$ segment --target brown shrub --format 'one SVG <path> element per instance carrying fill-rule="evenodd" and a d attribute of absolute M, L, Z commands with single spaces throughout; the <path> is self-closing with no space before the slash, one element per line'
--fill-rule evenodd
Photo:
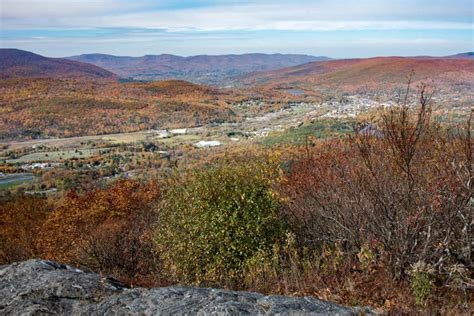
<path fill-rule="evenodd" d="M 155 183 L 144 185 L 132 180 L 121 180 L 114 183 L 111 187 L 104 189 L 95 189 L 80 195 L 70 192 L 46 221 L 41 233 L 41 241 L 43 253 L 46 258 L 89 268 L 98 272 L 113 276 L 130 283 L 150 284 L 154 282 L 153 273 L 156 268 L 156 259 L 153 253 L 150 230 L 155 220 L 155 215 L 152 209 L 153 202 L 161 195 Z"/>
<path fill-rule="evenodd" d="M 28 259 L 34 257 L 39 257 L 41 253 L 37 246 L 36 239 L 42 225 L 52 208 L 44 198 L 21 195 L 12 196 L 8 201 L 1 202 L 0 207 L 0 264 L 4 264 Z"/>
<path fill-rule="evenodd" d="M 389 271 L 390 278 L 399 282 L 410 281 L 417 303 L 423 303 L 433 297 L 428 294 L 434 286 L 445 290 L 449 287 L 466 295 L 472 284 L 467 271 L 472 268 L 470 235 L 472 230 L 472 181 L 472 153 L 470 125 L 466 126 L 467 133 L 451 133 L 430 122 L 431 111 L 426 88 L 422 87 L 419 107 L 414 109 L 406 102 L 385 112 L 379 124 L 377 133 L 359 133 L 349 139 L 341 141 L 326 141 L 307 151 L 304 157 L 293 163 L 285 185 L 281 190 L 291 198 L 287 207 L 300 248 L 305 247 L 321 254 L 328 245 L 338 245 L 349 263 L 364 247 L 368 247 L 376 262 L 382 263 L 381 268 Z M 457 266 L 463 272 L 457 273 L 457 286 L 452 286 L 453 272 Z M 429 268 L 413 273 L 417 264 Z"/>

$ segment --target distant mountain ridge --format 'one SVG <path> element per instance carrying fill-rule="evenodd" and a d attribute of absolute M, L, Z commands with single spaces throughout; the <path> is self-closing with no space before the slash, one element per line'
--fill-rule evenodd
<path fill-rule="evenodd" d="M 167 54 L 155 55 L 147 55 L 140 57 L 118 56 L 102 54 L 87 54 L 69 57 L 68 59 L 92 64 L 108 70 L 124 78 L 131 78 L 137 80 L 148 80 L 179 79 L 192 81 L 200 83 L 217 84 L 221 83 L 229 78 L 249 73 L 273 70 L 286 67 L 294 66 L 316 61 L 329 60 L 330 58 L 321 56 L 317 57 L 315 56 L 292 54 L 268 54 L 252 53 L 254 54 L 228 55 L 200 55 L 185 57 Z"/>
<path fill-rule="evenodd" d="M 413 81 L 433 81 L 437 87 L 443 87 L 459 89 L 467 89 L 471 91 L 474 87 L 474 59 L 457 55 L 459 57 L 445 57 L 441 58 L 429 57 L 381 57 L 362 59 L 344 59 L 309 63 L 293 67 L 246 75 L 239 78 L 239 83 L 247 86 L 262 85 L 277 87 L 294 87 L 339 89 L 348 91 L 362 89 L 376 90 L 405 84 L 409 75 L 413 72 Z"/>
<path fill-rule="evenodd" d="M 405 81 L 408 74 L 414 70 L 416 80 L 435 79 L 444 84 L 472 87 L 474 78 L 474 52 L 467 52 L 444 57 L 419 56 L 415 57 L 383 57 L 333 60 L 327 57 L 292 54 L 262 54 L 258 53 L 237 55 L 201 55 L 185 57 L 168 54 L 154 55 L 147 55 L 140 57 L 118 56 L 102 54 L 87 54 L 65 58 L 50 58 L 19 49 L 0 49 L 0 78 L 15 77 L 43 77 L 62 78 L 115 79 L 119 77 L 136 80 L 151 81 L 173 79 L 217 85 L 256 85 L 261 84 L 277 86 L 294 85 L 320 86 L 345 88 L 349 87 L 372 86 L 376 87 Z"/>
<path fill-rule="evenodd" d="M 17 77 L 29 77 L 76 78 L 99 79 L 115 79 L 118 77 L 111 72 L 91 64 L 59 58 L 50 58 L 46 57 L 26 51 L 17 49 L 0 49 L 0 78 Z"/>
<path fill-rule="evenodd" d="M 456 55 L 447 56 L 447 58 L 451 58 L 468 59 L 474 59 L 474 52 L 464 52 L 466 53 L 454 54 Z"/>

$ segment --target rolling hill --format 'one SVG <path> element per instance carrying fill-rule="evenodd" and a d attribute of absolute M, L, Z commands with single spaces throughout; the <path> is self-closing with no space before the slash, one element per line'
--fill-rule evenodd
<path fill-rule="evenodd" d="M 0 49 L 0 78 L 21 77 L 41 77 L 64 78 L 108 79 L 116 79 L 116 75 L 106 70 L 96 66 L 80 62 L 57 58 L 49 58 L 26 51 L 15 49 Z"/>
<path fill-rule="evenodd" d="M 47 77 L 39 78 L 16 77 L 12 78 L 0 79 L 0 118 L 0 140 L 41 138 L 48 137 L 63 137 L 133 132 L 151 129 L 190 127 L 215 122 L 234 120 L 238 117 L 229 105 L 241 99 L 240 95 L 231 92 L 178 80 L 154 82 L 120 82 L 116 80 L 95 80 L 80 78 L 55 78 Z"/>
<path fill-rule="evenodd" d="M 467 53 L 462 53 L 454 55 L 448 56 L 447 57 L 447 58 L 464 59 L 474 59 L 474 52 L 465 52 Z"/>
<path fill-rule="evenodd" d="M 335 60 L 309 63 L 302 65 L 272 71 L 250 74 L 240 78 L 240 83 L 247 85 L 264 85 L 276 87 L 301 87 L 313 89 L 333 89 L 338 88 L 345 91 L 364 90 L 374 90 L 383 89 L 405 84 L 409 75 L 413 72 L 413 82 L 428 81 L 433 82 L 437 87 L 458 89 L 463 87 L 473 90 L 474 74 L 474 60 L 466 58 L 446 58 L 418 57 L 414 58 L 392 57 L 380 57 L 378 58 Z"/>
<path fill-rule="evenodd" d="M 149 81 L 168 79 L 181 79 L 200 83 L 221 84 L 231 77 L 237 76 L 253 72 L 264 71 L 293 66 L 315 61 L 327 60 L 330 58 L 304 55 L 280 54 L 254 54 L 232 55 L 201 55 L 188 57 L 184 57 L 166 54 L 158 55 L 147 55 L 140 57 L 134 57 L 118 56 L 99 54 L 86 54 L 77 56 L 69 57 L 69 59 L 92 64 L 108 70 L 124 78 Z"/>

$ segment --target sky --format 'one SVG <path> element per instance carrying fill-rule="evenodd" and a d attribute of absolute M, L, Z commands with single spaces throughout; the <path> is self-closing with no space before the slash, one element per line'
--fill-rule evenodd
<path fill-rule="evenodd" d="M 165 53 L 186 56 L 204 54 L 215 55 L 259 52 L 264 53 L 294 53 L 339 58 L 385 56 L 416 56 L 420 55 L 443 56 L 474 50 L 473 22 L 474 0 L 293 0 L 289 1 L 275 0 L 183 0 L 179 1 L 163 0 L 0 0 L 0 47 L 24 49 L 50 57 L 63 57 L 86 53 L 101 53 L 117 55 L 136 56 Z"/>

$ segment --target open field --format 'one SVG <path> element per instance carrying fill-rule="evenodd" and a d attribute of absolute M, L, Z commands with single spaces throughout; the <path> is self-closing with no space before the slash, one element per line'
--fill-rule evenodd
<path fill-rule="evenodd" d="M 23 156 L 15 159 L 11 159 L 7 160 L 7 163 L 24 163 L 39 162 L 43 162 L 47 161 L 54 162 L 76 158 L 88 158 L 103 151 L 109 150 L 105 148 L 103 149 L 87 149 L 60 151 L 51 151 L 34 153 Z"/>
<path fill-rule="evenodd" d="M 272 146 L 280 144 L 291 144 L 304 145 L 307 141 L 309 137 L 321 138 L 336 137 L 352 132 L 353 130 L 352 126 L 355 121 L 347 120 L 338 120 L 322 119 L 298 127 L 294 127 L 282 132 L 275 132 L 262 139 L 261 143 L 267 146 Z"/>
<path fill-rule="evenodd" d="M 41 146 L 62 148 L 67 147 L 77 147 L 95 142 L 104 142 L 112 144 L 119 144 L 136 143 L 151 140 L 164 143 L 176 143 L 193 141 L 202 139 L 195 135 L 178 135 L 173 137 L 160 139 L 156 137 L 154 130 L 147 130 L 138 132 L 110 134 L 93 136 L 87 136 L 63 138 L 37 139 L 26 141 L 0 142 L 0 144 L 8 146 L 8 150 L 15 150 L 29 148 L 33 148 Z"/>
<path fill-rule="evenodd" d="M 34 175 L 30 173 L 19 173 L 21 174 L 16 174 L 0 175 L 0 189 L 8 189 L 13 187 L 30 181 L 34 179 Z"/>
<path fill-rule="evenodd" d="M 4 144 L 9 146 L 9 149 L 13 150 L 25 148 L 30 148 L 34 146 L 61 147 L 74 147 L 88 142 L 103 141 L 109 141 L 115 143 L 120 143 L 135 142 L 139 141 L 144 140 L 150 135 L 150 131 L 140 131 L 142 132 L 109 134 L 105 135 L 89 136 L 62 138 L 34 139 L 35 140 L 12 142 L 4 142 L 0 144 Z"/>

